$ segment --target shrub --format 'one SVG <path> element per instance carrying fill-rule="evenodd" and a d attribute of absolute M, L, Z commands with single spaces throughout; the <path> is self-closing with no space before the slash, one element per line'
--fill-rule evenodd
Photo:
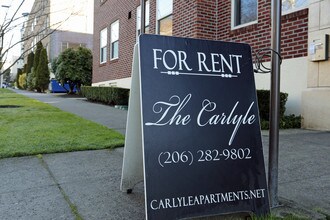
<path fill-rule="evenodd" d="M 96 102 L 100 102 L 111 105 L 128 105 L 129 89 L 126 89 L 114 87 L 98 87 L 86 86 L 82 86 L 81 89 L 81 94 L 89 100 L 92 101 Z"/>
<path fill-rule="evenodd" d="M 290 114 L 292 115 L 285 116 L 281 119 L 280 126 L 280 128 L 284 129 L 291 128 L 301 128 L 301 118 L 302 120 L 301 116 L 295 116 L 294 114 Z"/>
<path fill-rule="evenodd" d="M 38 85 L 37 84 L 37 80 L 36 78 L 38 74 L 37 71 L 39 63 L 40 57 L 41 52 L 43 48 L 43 45 L 41 41 L 40 40 L 37 44 L 34 56 L 33 59 L 34 57 L 33 65 L 32 74 L 33 80 L 32 78 L 33 86 L 35 86 L 35 90 L 36 88 L 38 92 L 42 92 L 41 91 Z"/>
<path fill-rule="evenodd" d="M 26 81 L 26 73 L 22 73 L 24 74 L 19 75 L 19 81 L 18 79 L 19 83 L 18 81 L 19 85 L 19 88 L 24 89 L 26 89 L 27 84 Z"/>
<path fill-rule="evenodd" d="M 27 89 L 31 91 L 33 91 L 35 87 L 35 82 L 34 78 L 36 77 L 33 76 L 33 72 L 29 72 L 31 73 L 28 73 L 27 78 Z"/>
<path fill-rule="evenodd" d="M 27 63 L 25 65 L 25 72 L 28 74 L 32 72 L 32 70 L 34 59 L 34 53 L 32 52 L 31 51 L 28 55 L 27 59 Z"/>
<path fill-rule="evenodd" d="M 268 90 L 257 90 L 257 96 L 259 108 L 260 119 L 263 120 L 269 121 L 270 100 L 270 91 Z M 286 110 L 285 105 L 287 101 L 288 95 L 287 93 L 282 93 L 281 91 L 280 96 L 280 118 L 283 118 L 285 110 Z"/>
<path fill-rule="evenodd" d="M 48 63 L 47 52 L 45 48 L 42 48 L 40 54 L 39 59 L 39 64 L 37 68 L 37 71 L 35 71 L 36 75 L 35 74 L 36 80 L 36 86 L 38 90 L 39 91 L 43 92 L 48 88 L 49 82 L 50 70 L 49 72 Z"/>
<path fill-rule="evenodd" d="M 18 70 L 15 81 L 16 85 L 17 88 L 21 89 L 23 88 L 20 88 L 20 86 L 19 79 L 22 74 L 23 74 L 22 69 L 18 69 Z"/>
<path fill-rule="evenodd" d="M 288 95 L 287 93 L 282 93 L 281 91 L 280 96 L 280 123 L 279 125 L 280 129 L 296 128 L 300 128 L 301 126 L 301 116 L 295 116 L 294 114 L 288 115 L 289 116 L 284 115 L 286 109 L 285 106 L 287 101 Z M 259 108 L 260 120 L 261 129 L 269 129 L 269 121 L 270 99 L 270 91 L 268 90 L 257 90 L 257 95 Z"/>

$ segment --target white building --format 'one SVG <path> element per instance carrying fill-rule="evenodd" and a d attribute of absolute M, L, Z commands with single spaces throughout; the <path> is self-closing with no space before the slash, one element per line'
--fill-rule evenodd
<path fill-rule="evenodd" d="M 71 47 L 83 46 L 92 49 L 93 18 L 93 8 L 94 0 L 75 0 L 71 1 L 63 0 L 46 0 L 40 1 L 36 0 L 29 15 L 23 37 L 28 38 L 24 43 L 24 50 L 28 49 L 33 50 L 37 42 L 42 41 L 43 45 L 47 50 L 48 58 L 50 60 L 56 57 L 65 49 Z M 25 63 L 26 59 L 28 52 L 25 56 Z"/>

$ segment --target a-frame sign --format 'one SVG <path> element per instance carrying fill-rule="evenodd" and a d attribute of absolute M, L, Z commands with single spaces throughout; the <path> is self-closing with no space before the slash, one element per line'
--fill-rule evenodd
<path fill-rule="evenodd" d="M 137 182 L 144 180 L 145 192 L 146 219 L 166 220 L 218 215 L 239 212 L 252 212 L 258 215 L 268 214 L 269 205 L 256 95 L 250 45 L 244 44 L 150 35 L 142 35 L 135 49 L 133 65 L 131 93 L 130 97 L 121 189 L 125 191 L 132 189 Z"/>

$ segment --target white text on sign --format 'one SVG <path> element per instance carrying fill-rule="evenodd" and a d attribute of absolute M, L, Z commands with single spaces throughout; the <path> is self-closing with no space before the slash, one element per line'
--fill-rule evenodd
<path fill-rule="evenodd" d="M 231 109 L 229 113 L 223 112 L 219 114 L 214 113 L 217 109 L 217 104 L 205 98 L 202 103 L 202 107 L 198 114 L 196 121 L 197 125 L 200 127 L 215 125 L 235 125 L 234 129 L 228 143 L 229 147 L 231 145 L 241 125 L 248 124 L 249 125 L 253 124 L 256 120 L 256 116 L 253 114 L 251 114 L 251 110 L 255 102 L 251 102 L 249 106 L 243 114 L 236 113 L 236 110 L 239 104 L 238 100 Z M 180 113 L 187 105 L 191 99 L 192 94 L 188 94 L 182 99 L 176 95 L 170 97 L 169 101 L 160 101 L 156 102 L 153 106 L 153 112 L 158 115 L 159 115 L 158 119 L 153 122 L 146 122 L 145 125 L 148 126 L 153 126 L 180 125 L 185 126 L 191 122 L 191 118 L 190 114 L 183 115 Z"/>
<path fill-rule="evenodd" d="M 240 62 L 242 58 L 242 55 L 238 55 L 234 54 L 224 55 L 220 53 L 214 53 L 206 54 L 202 52 L 197 52 L 198 72 L 204 72 L 223 73 L 228 72 L 236 74 L 240 74 L 241 72 Z M 166 70 L 195 71 L 187 63 L 187 53 L 184 51 L 178 51 L 168 50 L 164 51 L 164 53 L 162 49 L 153 49 L 153 69 L 159 69 L 161 64 Z"/>

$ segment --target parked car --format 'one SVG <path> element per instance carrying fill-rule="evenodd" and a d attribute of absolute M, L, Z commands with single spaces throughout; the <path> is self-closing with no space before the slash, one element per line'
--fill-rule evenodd
<path fill-rule="evenodd" d="M 2 83 L 1 88 L 7 88 L 8 86 L 8 84 L 6 83 Z"/>

